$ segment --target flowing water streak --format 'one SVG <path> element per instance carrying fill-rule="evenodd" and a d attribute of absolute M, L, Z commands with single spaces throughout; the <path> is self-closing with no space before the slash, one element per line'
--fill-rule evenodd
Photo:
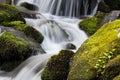
<path fill-rule="evenodd" d="M 6 74 L 2 74 L 2 77 L 0 77 L 0 80 L 41 80 L 40 75 L 40 74 L 42 70 L 45 66 L 48 60 L 48 58 L 52 56 L 51 54 L 44 54 L 42 55 L 34 56 L 29 58 L 25 61 L 19 66 L 14 70 L 11 72 Z"/>

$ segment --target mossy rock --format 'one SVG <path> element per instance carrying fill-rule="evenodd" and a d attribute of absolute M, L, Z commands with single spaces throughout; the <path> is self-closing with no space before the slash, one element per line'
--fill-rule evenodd
<path fill-rule="evenodd" d="M 120 10 L 120 0 L 104 0 L 104 1 L 110 8 L 110 10 Z"/>
<path fill-rule="evenodd" d="M 5 32 L 1 34 L 0 37 L 0 68 L 9 71 L 7 70 L 11 70 L 12 69 L 7 67 L 12 67 L 13 70 L 13 67 L 17 67 L 14 65 L 18 65 L 18 63 L 22 62 L 24 60 L 30 56 L 31 56 L 32 52 L 33 54 L 33 49 L 30 48 L 30 44 L 29 44 L 24 40 L 18 37 L 17 37 L 13 34 L 9 32 Z M 11 66 L 8 64 L 12 64 L 12 66 Z M 7 65 L 9 66 L 6 66 Z"/>
<path fill-rule="evenodd" d="M 32 27 L 26 24 L 25 24 L 21 21 L 14 21 L 10 22 L 5 22 L 1 24 L 8 27 L 11 27 L 15 29 L 16 30 L 24 32 L 26 35 L 27 36 L 35 40 L 36 42 L 41 43 L 42 43 L 42 42 L 44 38 L 42 34 L 38 31 Z"/>
<path fill-rule="evenodd" d="M 63 51 L 59 51 L 61 52 L 57 55 L 52 56 L 48 63 L 47 64 L 47 65 L 42 73 L 42 80 L 67 80 L 67 78 L 69 70 L 69 63 L 71 59 L 71 57 L 72 57 L 74 53 L 72 51 L 62 50 Z"/>
<path fill-rule="evenodd" d="M 101 80 L 113 80 L 113 78 L 120 74 L 120 55 L 118 55 L 118 56 L 109 61 L 106 65 L 102 75 Z M 120 44 L 119 46 L 119 51 L 120 49 Z M 119 40 L 119 42 L 120 42 L 120 41 Z M 118 51 L 118 50 L 117 49 L 117 51 Z M 120 78 L 119 77 L 119 79 L 120 79 Z"/>
<path fill-rule="evenodd" d="M 25 24 L 25 21 L 23 17 L 21 15 L 19 11 L 16 7 L 6 4 L 0 4 L 0 24 L 4 22 L 15 21 L 23 21 Z"/>
<path fill-rule="evenodd" d="M 120 80 L 120 75 L 119 75 L 117 76 L 112 80 Z"/>
<path fill-rule="evenodd" d="M 102 20 L 104 16 L 104 14 L 102 13 L 100 14 L 98 14 L 93 17 L 85 19 L 79 23 L 79 28 L 85 31 L 89 36 L 93 34 L 100 28 L 99 25 Z"/>
<path fill-rule="evenodd" d="M 110 22 L 102 26 L 97 32 L 84 42 L 80 48 L 78 50 L 74 56 L 72 61 L 71 62 L 71 68 L 68 76 L 68 80 L 98 80 L 94 78 L 96 78 L 104 72 L 106 65 L 110 60 L 114 58 L 118 55 L 120 54 L 119 52 L 120 50 L 120 40 L 119 36 L 120 30 L 120 20 L 116 20 L 112 22 Z"/>

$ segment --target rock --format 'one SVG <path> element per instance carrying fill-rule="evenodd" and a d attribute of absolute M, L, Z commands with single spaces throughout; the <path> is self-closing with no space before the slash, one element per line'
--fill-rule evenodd
<path fill-rule="evenodd" d="M 9 32 L 5 32 L 1 35 L 0 36 L 0 69 L 8 71 L 13 69 L 24 60 L 30 56 L 31 56 L 34 50 L 31 48 L 30 47 L 28 43 L 24 40 L 20 38 Z"/>
<path fill-rule="evenodd" d="M 120 75 L 119 75 L 117 76 L 112 80 L 120 80 Z"/>
<path fill-rule="evenodd" d="M 16 7 L 6 4 L 0 4 L 0 24 L 4 22 L 15 21 L 23 21 L 25 24 L 25 21 L 23 17 L 21 15 L 19 11 Z"/>
<path fill-rule="evenodd" d="M 26 8 L 29 10 L 35 11 L 39 9 L 35 4 L 33 4 L 26 2 L 24 2 L 19 5 Z"/>
<path fill-rule="evenodd" d="M 103 18 L 104 18 L 104 14 L 103 13 L 99 13 L 101 14 L 98 14 L 90 18 L 87 18 L 80 22 L 79 24 L 79 28 L 85 31 L 89 36 L 93 34 L 99 29 L 99 25 Z"/>
<path fill-rule="evenodd" d="M 59 51 L 61 52 L 57 55 L 52 56 L 48 62 L 43 72 L 42 73 L 41 78 L 42 76 L 42 80 L 67 80 L 67 78 L 69 70 L 69 63 L 71 59 L 71 57 L 72 57 L 74 53 L 71 51 L 65 50 L 61 50 L 63 51 Z"/>
<path fill-rule="evenodd" d="M 106 14 L 102 21 L 101 20 L 100 26 L 105 25 L 103 24 L 116 20 L 114 19 L 119 19 L 120 15 L 120 11 L 118 10 L 114 10 Z"/>
<path fill-rule="evenodd" d="M 24 22 L 18 21 L 14 21 L 10 22 L 5 22 L 1 24 L 8 27 L 11 27 L 15 29 L 16 30 L 18 30 L 24 32 L 26 35 L 27 36 L 35 40 L 36 42 L 41 43 L 42 43 L 42 42 L 44 39 L 43 35 L 38 31 L 32 27 L 28 25 L 23 23 Z"/>
<path fill-rule="evenodd" d="M 19 11 L 16 7 L 11 6 L 7 4 L 0 4 L 0 25 L 3 25 L 1 26 L 0 27 L 1 31 L 0 36 L 0 70 L 10 71 L 12 70 L 22 62 L 26 59 L 32 55 L 35 55 L 37 51 L 40 52 L 45 53 L 41 46 L 40 45 L 42 42 L 44 38 L 41 33 L 32 27 L 26 24 L 25 25 L 25 21 L 24 19 L 21 15 Z"/>
<path fill-rule="evenodd" d="M 76 46 L 74 44 L 70 43 L 69 42 L 66 46 L 66 49 L 76 49 Z"/>
<path fill-rule="evenodd" d="M 105 68 L 100 80 L 114 80 L 112 79 L 120 74 L 120 54 L 108 62 L 105 66 Z M 120 42 L 120 41 L 119 40 L 119 42 Z M 119 79 L 120 79 L 120 78 L 119 77 Z"/>
<path fill-rule="evenodd" d="M 115 61 L 120 59 L 116 56 L 119 56 L 120 54 L 119 55 L 120 47 L 120 38 L 118 38 L 118 34 L 120 33 L 120 20 L 116 20 L 112 22 L 110 22 L 102 26 L 97 32 L 84 42 L 75 54 L 71 62 L 70 71 L 67 80 L 99 80 L 99 79 L 103 73 L 109 76 L 112 73 L 109 73 L 115 70 L 119 70 L 117 69 L 120 67 L 114 67 L 118 65 L 120 65 L 119 63 L 120 61 Z M 113 72 L 112 76 L 116 76 L 119 74 L 116 75 L 117 71 L 115 73 L 115 75 Z M 113 61 L 115 63 L 112 63 Z M 105 80 L 110 80 L 108 79 L 107 79 Z M 112 59 L 112 62 L 111 61 Z M 113 64 L 110 64 L 111 63 Z"/>

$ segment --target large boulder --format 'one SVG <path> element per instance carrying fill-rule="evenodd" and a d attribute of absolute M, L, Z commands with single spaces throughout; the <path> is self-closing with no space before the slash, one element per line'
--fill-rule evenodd
<path fill-rule="evenodd" d="M 61 52 L 57 55 L 52 56 L 48 63 L 47 64 L 43 72 L 42 73 L 42 80 L 66 80 L 69 72 L 69 64 L 71 63 L 69 63 L 71 59 L 71 57 L 72 57 L 74 53 L 72 51 L 62 50 L 63 51 L 59 51 Z"/>
<path fill-rule="evenodd" d="M 34 50 L 31 48 L 29 43 L 23 39 L 20 38 L 9 32 L 4 32 L 0 34 L 0 69 L 8 71 L 13 69 L 24 60 L 32 55 L 32 54 Z"/>
<path fill-rule="evenodd" d="M 120 65 L 119 62 L 119 58 L 120 52 L 119 54 L 120 48 L 120 20 L 116 20 L 112 22 L 110 22 L 102 26 L 97 32 L 84 42 L 77 52 L 75 54 L 71 62 L 71 66 L 70 71 L 68 76 L 68 80 L 104 80 L 104 77 L 106 78 L 105 80 L 111 80 L 120 73 L 119 72 L 114 70 L 119 70 Z M 113 72 L 112 74 L 110 73 Z M 100 76 L 102 75 L 103 77 Z M 104 76 L 103 75 L 104 73 Z"/>

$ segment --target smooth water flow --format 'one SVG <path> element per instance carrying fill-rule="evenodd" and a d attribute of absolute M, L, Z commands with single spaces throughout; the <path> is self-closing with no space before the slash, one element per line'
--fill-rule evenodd
<path fill-rule="evenodd" d="M 52 14 L 58 16 L 62 16 L 72 18 L 76 17 L 79 18 L 82 16 L 88 16 L 93 15 L 95 14 L 97 10 L 98 4 L 101 0 L 16 0 L 18 1 L 17 5 L 20 5 L 20 3 L 25 2 L 33 3 L 39 6 L 39 12 L 42 13 L 47 13 Z"/>
<path fill-rule="evenodd" d="M 44 50 L 45 50 L 46 54 L 40 54 L 29 58 L 20 65 L 15 69 L 11 72 L 8 72 L 0 71 L 0 80 L 41 80 L 41 79 L 40 75 L 42 71 L 47 63 L 48 59 L 53 55 L 58 53 L 61 49 L 72 49 L 67 45 L 71 44 L 77 47 L 72 51 L 76 51 L 80 46 L 87 38 L 87 36 L 83 31 L 78 28 L 78 24 L 80 20 L 81 19 L 71 18 L 74 17 L 80 18 L 81 15 L 85 16 L 88 15 L 95 14 L 96 12 L 99 1 L 100 0 L 13 0 L 13 4 L 18 6 L 19 5 L 23 2 L 27 2 L 38 5 L 39 7 L 39 11 L 37 12 L 41 13 L 38 15 L 37 13 L 37 19 L 26 18 L 27 25 L 28 24 L 32 26 L 42 33 L 44 37 L 44 41 L 40 44 Z"/>

